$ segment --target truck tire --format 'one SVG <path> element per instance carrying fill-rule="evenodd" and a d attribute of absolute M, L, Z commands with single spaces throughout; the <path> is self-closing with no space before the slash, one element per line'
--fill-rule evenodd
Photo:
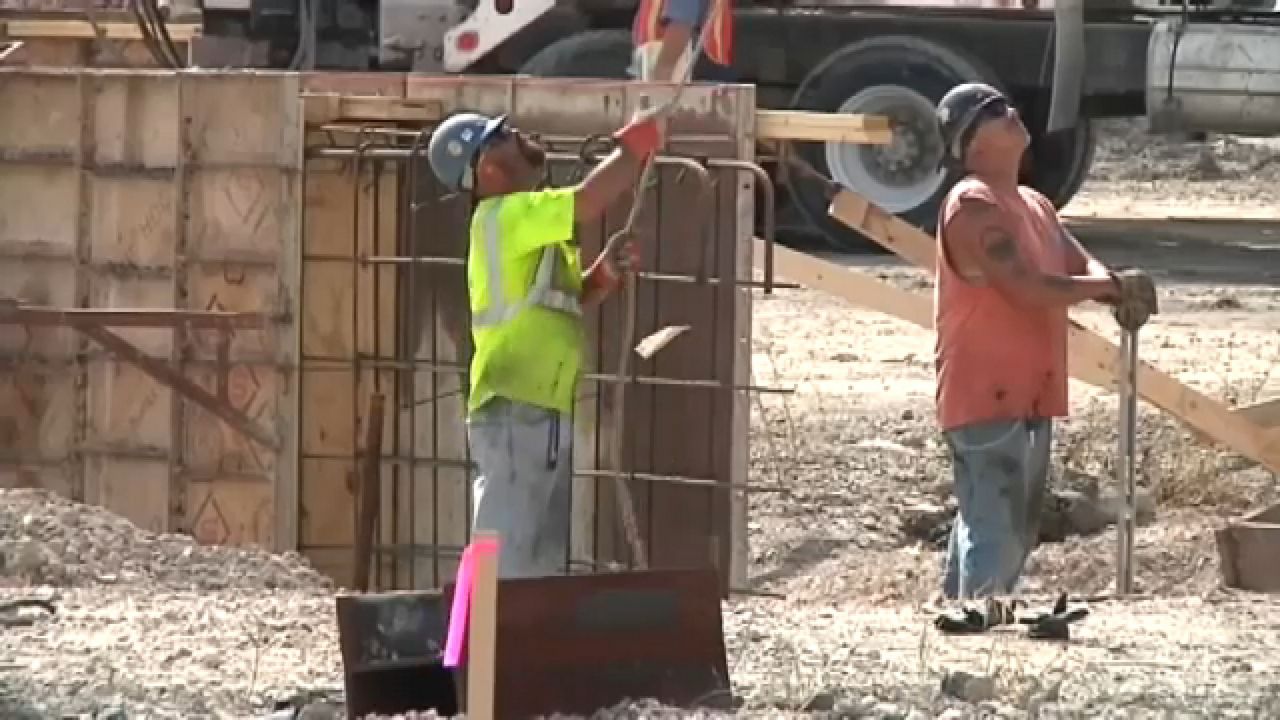
<path fill-rule="evenodd" d="M 894 143 L 882 146 L 835 143 L 796 143 L 796 151 L 815 169 L 917 227 L 932 233 L 935 227 L 940 203 L 959 176 L 938 166 L 943 153 L 933 114 L 937 101 L 958 83 L 980 81 L 1004 90 L 997 76 L 980 61 L 958 50 L 916 36 L 883 36 L 856 42 L 831 55 L 811 71 L 793 96 L 792 108 L 806 111 L 890 115 L 895 121 Z M 797 207 L 837 250 L 858 251 L 879 246 L 827 216 L 828 201 L 820 184 L 808 179 L 789 182 L 789 191 Z"/>
<path fill-rule="evenodd" d="M 556 41 L 541 49 L 526 61 L 520 69 L 521 74 L 543 77 L 599 78 L 606 79 L 630 79 L 629 70 L 632 60 L 632 44 L 630 32 L 625 30 L 606 29 L 585 31 Z"/>
<path fill-rule="evenodd" d="M 1088 175 L 1096 149 L 1096 137 L 1091 121 L 1085 117 L 1079 117 L 1075 127 L 1052 135 L 1033 137 L 1023 172 L 1023 181 L 1040 191 L 1059 209 L 1065 206 L 1081 188 Z"/>

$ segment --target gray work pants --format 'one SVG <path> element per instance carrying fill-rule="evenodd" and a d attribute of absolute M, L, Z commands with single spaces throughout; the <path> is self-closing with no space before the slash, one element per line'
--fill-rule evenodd
<path fill-rule="evenodd" d="M 567 566 L 570 526 L 572 425 L 569 417 L 557 412 L 496 397 L 471 414 L 467 421 L 469 446 L 479 470 L 473 484 L 473 529 L 498 532 L 500 545 L 499 578 L 533 577 L 563 574 Z"/>

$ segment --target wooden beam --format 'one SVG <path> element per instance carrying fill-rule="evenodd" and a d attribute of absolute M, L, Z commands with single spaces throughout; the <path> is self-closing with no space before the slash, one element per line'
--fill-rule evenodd
<path fill-rule="evenodd" d="M 313 126 L 345 121 L 388 122 L 404 122 L 422 124 L 438 122 L 444 117 L 444 110 L 440 101 L 384 96 L 357 96 L 332 93 L 302 93 L 306 123 Z"/>
<path fill-rule="evenodd" d="M 784 140 L 870 144 L 886 144 L 892 141 L 892 131 L 887 117 L 772 110 L 756 110 L 756 135 L 759 140 Z M 438 101 L 388 96 L 366 96 L 309 92 L 302 95 L 307 123 L 312 126 L 341 121 L 434 123 L 444 118 L 444 110 Z"/>
<path fill-rule="evenodd" d="M 767 110 L 761 109 L 756 112 L 756 139 L 851 143 L 860 144 L 889 144 L 892 140 L 892 131 L 888 117 L 878 116 L 808 112 L 788 110 Z"/>
<path fill-rule="evenodd" d="M 1199 392 L 1144 362 L 1139 369 L 1138 392 L 1147 401 L 1171 414 L 1204 435 L 1275 472 L 1280 472 L 1280 430 L 1268 431 L 1253 422 L 1245 415 L 1234 412 L 1225 404 Z M 935 239 L 930 235 L 886 212 L 854 193 L 842 189 L 830 206 L 829 215 L 931 273 L 935 271 Z M 1069 369 L 1071 376 L 1104 389 L 1115 390 L 1118 369 L 1118 349 L 1114 343 L 1072 320 L 1069 329 Z M 879 300 L 866 297 L 875 291 L 870 278 L 854 281 L 846 279 L 857 274 L 846 272 L 839 295 L 853 302 L 920 324 L 920 302 L 931 302 L 925 297 L 901 298 L 902 291 Z M 791 275 L 778 256 L 783 248 L 775 248 L 775 272 L 804 284 L 807 278 Z M 821 261 L 811 258 L 808 267 L 811 275 Z M 798 267 L 797 261 L 791 259 L 789 267 Z"/>
<path fill-rule="evenodd" d="M 0 34 L 12 38 L 39 38 L 143 40 L 141 32 L 136 23 L 115 21 L 107 22 L 92 22 L 85 20 L 10 20 L 3 23 L 3 30 Z M 202 34 L 201 25 L 196 23 L 173 23 L 165 25 L 173 42 L 188 42 Z"/>

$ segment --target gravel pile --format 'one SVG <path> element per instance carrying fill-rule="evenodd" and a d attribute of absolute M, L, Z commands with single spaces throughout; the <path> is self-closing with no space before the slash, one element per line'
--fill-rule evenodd
<path fill-rule="evenodd" d="M 0 490 L 0 544 L 5 558 L 0 577 L 32 584 L 65 587 L 84 587 L 96 585 L 129 585 L 177 591 L 211 591 L 235 588 L 250 589 L 331 589 L 332 582 L 318 573 L 295 553 L 277 555 L 254 549 L 201 546 L 185 535 L 147 533 L 122 517 L 100 508 L 72 502 L 47 491 L 28 489 Z"/>
<path fill-rule="evenodd" d="M 102 508 L 75 503 L 43 490 L 0 490 L 0 609 L 0 716 L 7 720 L 165 718 L 264 717 L 276 701 L 316 687 L 340 695 L 341 677 L 333 618 L 332 583 L 295 554 L 275 555 L 257 550 L 199 545 L 186 536 L 151 533 Z"/>

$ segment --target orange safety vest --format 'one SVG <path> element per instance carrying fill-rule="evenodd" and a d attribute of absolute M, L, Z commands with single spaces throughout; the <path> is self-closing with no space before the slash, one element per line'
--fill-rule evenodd
<path fill-rule="evenodd" d="M 711 15 L 704 19 L 703 32 L 707 34 L 703 50 L 710 60 L 721 66 L 731 66 L 733 18 L 732 0 L 704 0 L 711 3 Z M 638 48 L 658 40 L 663 36 L 662 17 L 665 0 L 640 0 L 632 30 L 634 46 Z M 697 37 L 694 41 L 696 47 Z"/>

